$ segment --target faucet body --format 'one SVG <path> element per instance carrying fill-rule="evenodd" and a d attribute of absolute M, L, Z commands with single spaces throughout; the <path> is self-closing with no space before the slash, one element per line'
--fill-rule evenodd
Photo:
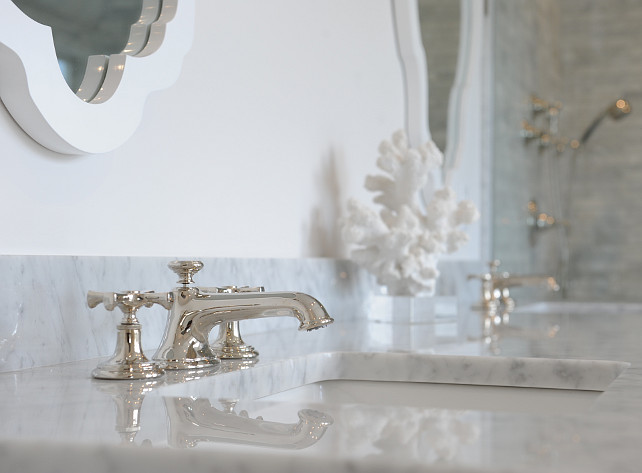
<path fill-rule="evenodd" d="M 493 292 L 494 297 L 499 301 L 500 305 L 503 305 L 506 311 L 511 312 L 515 307 L 515 302 L 510 293 L 510 288 L 514 287 L 531 286 L 538 286 L 545 287 L 553 291 L 559 291 L 559 286 L 556 281 L 552 276 L 540 275 L 514 275 L 504 272 L 499 278 L 495 278 L 493 284 L 494 287 Z"/>
<path fill-rule="evenodd" d="M 300 321 L 299 329 L 308 331 L 325 326 L 333 322 L 320 302 L 307 294 L 292 292 L 221 292 L 224 288 L 177 287 L 171 291 L 172 306 L 169 308 L 166 329 L 160 345 L 154 357 L 161 365 L 169 369 L 186 369 L 203 368 L 215 365 L 219 362 L 218 357 L 213 353 L 208 341 L 210 333 L 214 327 L 230 322 L 261 318 L 287 316 L 294 317 Z"/>
<path fill-rule="evenodd" d="M 306 294 L 294 292 L 264 292 L 263 287 L 197 287 L 193 285 L 193 275 L 204 267 L 201 261 L 173 261 L 167 266 L 179 276 L 179 286 L 166 293 L 131 291 L 123 293 L 104 293 L 89 291 L 86 298 L 90 309 L 102 303 L 109 312 L 118 306 L 126 315 L 120 326 L 116 353 L 105 366 L 99 366 L 99 370 L 94 372 L 95 377 L 111 379 L 138 379 L 162 376 L 164 369 L 199 369 L 219 365 L 221 357 L 228 359 L 243 358 L 247 360 L 257 356 L 258 352 L 243 342 L 238 327 L 239 321 L 260 318 L 288 316 L 299 320 L 299 330 L 309 331 L 326 326 L 334 321 L 319 301 Z M 152 363 L 143 356 L 140 340 L 140 324 L 134 314 L 141 307 L 150 307 L 154 304 L 159 304 L 168 309 L 168 318 L 163 338 Z M 208 342 L 211 331 L 216 325 L 221 327 L 218 343 L 223 345 L 214 353 Z"/>
<path fill-rule="evenodd" d="M 510 288 L 514 287 L 529 286 L 541 286 L 546 287 L 550 290 L 555 291 L 559 290 L 559 286 L 554 277 L 543 275 L 512 275 L 508 272 L 502 271 L 498 271 L 499 261 L 496 260 L 490 263 L 490 268 L 489 272 L 479 275 L 469 275 L 467 279 L 480 279 L 482 283 L 482 296 L 480 304 L 482 309 L 486 312 L 494 314 L 498 312 L 507 313 L 512 311 L 515 307 L 515 302 L 510 293 Z"/>

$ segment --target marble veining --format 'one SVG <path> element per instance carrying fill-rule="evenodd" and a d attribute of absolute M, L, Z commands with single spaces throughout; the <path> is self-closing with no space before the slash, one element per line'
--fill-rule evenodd
<path fill-rule="evenodd" d="M 167 269 L 168 258 L 137 257 L 13 256 L 0 256 L 0 309 L 3 315 L 0 319 L 0 372 L 9 371 L 81 360 L 111 354 L 115 343 L 115 327 L 119 319 L 119 314 L 101 309 L 90 311 L 86 304 L 87 290 L 107 291 L 144 290 L 166 291 L 175 285 L 176 276 Z M 350 261 L 331 259 L 268 259 L 204 258 L 205 267 L 195 278 L 202 286 L 219 286 L 234 285 L 265 286 L 269 291 L 287 290 L 307 293 L 319 299 L 334 318 L 346 320 L 364 316 L 368 311 L 377 288 L 372 277 Z M 143 348 L 152 355 L 162 338 L 167 313 L 159 307 L 138 311 L 143 327 Z M 475 269 L 468 263 L 443 262 L 438 294 L 464 293 L 465 274 Z M 243 336 L 284 328 L 287 333 L 292 329 L 292 320 L 273 318 L 243 322 L 242 329 Z M 461 303 L 469 305 L 464 296 Z"/>
<path fill-rule="evenodd" d="M 615 314 L 627 313 L 636 314 L 642 312 L 642 304 L 638 303 L 599 302 L 589 302 L 548 301 L 544 302 L 539 302 L 517 307 L 515 313 L 522 313 L 592 313 Z"/>
<path fill-rule="evenodd" d="M 368 317 L 372 280 L 347 262 L 329 260 L 205 260 L 206 268 L 198 277 L 209 284 L 267 284 L 269 289 L 286 288 L 310 293 L 321 299 L 337 321 L 333 326 L 309 333 L 298 332 L 288 320 L 270 319 L 267 324 L 244 327 L 245 338 L 262 352 L 256 365 L 225 363 L 209 373 L 172 373 L 150 385 L 92 380 L 90 371 L 113 350 L 115 315 L 90 313 L 84 304 L 86 289 L 165 289 L 174 284 L 164 258 L 40 257 L 1 257 L 0 288 L 4 313 L 0 325 L 0 472 L 94 471 L 105 472 L 132 470 L 155 473 L 188 469 L 192 472 L 258 471 L 265 472 L 497 472 L 626 473 L 640 470 L 642 435 L 642 345 L 642 312 L 631 306 L 567 307 L 555 306 L 513 313 L 509 325 L 498 327 L 492 349 L 480 337 L 481 316 L 465 308 L 478 294 L 475 288 L 445 277 L 444 288 L 457 288 L 457 317 L 400 319 Z M 305 399 L 281 403 L 263 396 L 327 379 L 456 383 L 546 388 L 592 391 L 587 409 L 543 411 L 488 410 L 478 406 L 454 408 L 405 405 L 401 402 L 388 405 L 308 403 Z M 287 449 L 288 441 L 274 446 L 245 444 L 229 433 L 239 426 L 259 425 L 284 433 L 301 425 L 301 419 L 328 419 L 317 437 L 304 439 L 299 448 Z M 191 442 L 187 424 L 174 414 L 184 409 L 212 414 L 214 432 Z M 165 322 L 163 310 L 141 312 L 147 351 L 154 349 Z M 454 265 L 452 274 L 461 276 L 465 266 Z"/>
<path fill-rule="evenodd" d="M 642 351 L 637 343 L 624 342 L 619 355 L 632 363 L 608 361 L 609 349 L 597 339 L 607 326 L 623 332 L 637 327 L 639 316 L 614 315 L 609 321 L 598 315 L 570 316 L 581 331 L 572 342 L 573 323 L 567 322 L 558 333 L 560 338 L 550 338 L 539 315 L 524 315 L 515 324 L 515 330 L 500 340 L 507 356 L 494 357 L 480 341 L 471 341 L 465 333 L 455 344 L 449 337 L 440 337 L 430 325 L 383 324 L 366 320 L 340 320 L 326 330 L 283 336 L 283 331 L 258 333 L 253 336 L 265 348 L 257 364 L 247 369 L 225 369 L 196 375 L 188 382 L 184 374 L 171 375 L 141 391 L 136 384 L 93 380 L 88 374 L 99 360 L 89 360 L 0 374 L 0 389 L 2 393 L 0 437 L 0 471 L 50 471 L 52 466 L 105 472 L 133 468 L 142 471 L 169 471 L 189 463 L 191 471 L 258 471 L 352 471 L 443 471 L 482 472 L 513 471 L 608 472 L 633 471 L 638 462 L 642 400 L 638 394 L 642 381 Z M 424 381 L 447 383 L 471 383 L 575 389 L 606 389 L 586 412 L 522 413 L 468 409 L 449 409 L 399 405 L 374 406 L 365 404 L 333 405 L 323 412 L 323 405 L 304 402 L 276 402 L 262 399 L 265 395 L 325 379 Z M 219 420 L 236 415 L 249 416 L 249 422 L 260 417 L 271 426 L 296 424 L 301 411 L 312 408 L 333 421 L 321 437 L 298 450 L 226 442 L 224 426 L 194 444 L 180 440 L 181 424 L 167 414 L 169 406 L 198 406 L 213 410 Z M 123 422 L 123 407 L 140 402 L 137 429 L 127 429 Z M 540 340 L 557 359 L 543 358 L 533 340 Z M 547 314 L 547 321 L 563 322 L 569 315 Z M 560 354 L 570 345 L 574 346 L 573 359 Z M 36 447 L 39 455 L 29 455 Z"/>
<path fill-rule="evenodd" d="M 86 304 L 86 291 L 152 290 L 164 292 L 175 285 L 176 277 L 167 267 L 168 258 L 38 256 L 0 256 L 0 306 L 3 316 L 0 320 L 0 372 L 74 361 L 111 354 L 115 341 L 115 328 L 120 315 L 102 309 L 90 311 Z M 305 292 L 317 297 L 331 313 L 345 319 L 363 314 L 372 290 L 372 279 L 348 261 L 325 259 L 294 260 L 211 258 L 204 260 L 205 266 L 195 279 L 203 286 L 243 285 L 265 286 L 267 290 L 287 290 Z M 158 346 L 165 326 L 166 313 L 161 307 L 138 311 L 143 327 L 143 346 L 151 355 Z M 296 330 L 291 320 L 266 319 L 246 322 L 242 327 L 244 336 L 280 328 Z"/>
<path fill-rule="evenodd" d="M 348 380 L 418 382 L 578 390 L 604 391 L 628 367 L 630 363 L 593 360 L 577 360 L 474 356 L 465 356 L 426 354 L 359 352 L 327 352 L 316 353 L 288 359 L 284 361 L 256 365 L 250 372 L 238 371 L 204 379 L 196 383 L 173 384 L 159 389 L 163 395 L 249 399 L 255 399 L 296 387 L 327 380 Z"/>

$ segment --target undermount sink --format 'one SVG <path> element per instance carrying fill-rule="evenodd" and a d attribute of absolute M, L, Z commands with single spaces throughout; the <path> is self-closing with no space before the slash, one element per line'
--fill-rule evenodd
<path fill-rule="evenodd" d="M 320 409 L 330 406 L 359 405 L 387 407 L 396 406 L 419 408 L 431 408 L 553 414 L 576 413 L 588 410 L 602 392 L 566 389 L 527 388 L 469 385 L 376 381 L 328 380 L 309 384 L 261 398 L 260 401 L 279 402 L 308 406 Z"/>
<path fill-rule="evenodd" d="M 595 360 L 579 360 L 400 353 L 331 352 L 314 354 L 264 364 L 258 363 L 250 369 L 167 386 L 160 390 L 163 396 L 189 396 L 289 404 L 322 409 L 323 406 L 357 404 L 368 406 L 389 406 L 530 412 L 575 412 L 589 408 L 595 400 L 630 364 L 622 362 Z"/>
<path fill-rule="evenodd" d="M 162 398 L 171 419 L 172 445 L 187 446 L 211 446 L 223 441 L 227 450 L 234 443 L 276 449 L 314 449 L 319 456 L 338 455 L 361 458 L 375 455 L 426 462 L 452 458 L 457 451 L 478 448 L 481 427 L 492 411 L 550 415 L 576 413 L 590 409 L 596 400 L 629 364 L 623 362 L 421 354 L 413 353 L 325 352 L 255 364 L 247 369 L 234 370 L 230 364 L 223 363 L 218 374 L 204 375 L 198 379 L 166 384 L 148 395 Z"/>

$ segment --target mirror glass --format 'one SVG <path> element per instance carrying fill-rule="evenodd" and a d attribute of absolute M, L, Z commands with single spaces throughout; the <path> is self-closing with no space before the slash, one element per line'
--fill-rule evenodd
<path fill-rule="evenodd" d="M 492 116 L 489 121 L 493 124 L 493 252 L 507 272 L 555 275 L 562 288 L 561 293 L 544 295 L 532 290 L 524 291 L 524 298 L 535 292 L 540 297 L 587 301 L 641 302 L 642 237 L 642 97 L 642 2 L 613 0 L 494 0 L 491 12 L 493 16 L 492 46 L 493 66 Z"/>
<path fill-rule="evenodd" d="M 456 0 L 418 0 L 419 15 L 423 47 L 426 53 L 426 58 L 428 74 L 429 114 L 429 126 L 433 141 L 443 152 L 446 148 L 449 99 L 456 73 L 459 42 L 460 16 L 460 2 Z"/>
<path fill-rule="evenodd" d="M 79 89 L 85 74 L 88 56 L 117 54 L 123 51 L 128 42 L 131 26 L 137 22 L 142 14 L 143 0 L 12 0 L 16 6 L 35 21 L 51 27 L 57 56 L 61 71 L 68 85 L 74 93 Z"/>

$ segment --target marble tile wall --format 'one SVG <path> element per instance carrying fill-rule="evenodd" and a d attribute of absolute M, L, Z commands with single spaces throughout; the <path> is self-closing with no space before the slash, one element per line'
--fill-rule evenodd
<path fill-rule="evenodd" d="M 642 75 L 642 4 L 625 0 L 603 2 L 598 0 L 530 1 L 496 0 L 495 5 L 494 176 L 494 255 L 502 259 L 507 270 L 515 272 L 540 272 L 557 275 L 567 280 L 566 297 L 573 300 L 639 300 L 639 269 L 642 265 L 642 239 L 640 230 L 642 161 L 642 114 L 636 111 L 636 102 L 642 103 L 642 87 L 639 79 Z M 632 102 L 633 113 L 618 122 L 606 118 L 584 146 L 576 152 L 557 153 L 550 149 L 540 149 L 535 142 L 525 143 L 517 132 L 523 118 L 542 121 L 544 117 L 533 117 L 526 100 L 532 92 L 547 100 L 561 100 L 563 107 L 559 119 L 560 135 L 578 139 L 591 121 L 623 94 Z M 528 229 L 525 224 L 526 202 L 533 197 L 537 199 L 540 209 L 557 217 L 568 225 L 568 236 L 559 228 L 539 234 L 533 248 L 529 243 Z M 570 257 L 568 265 L 560 264 L 566 247 Z"/>
<path fill-rule="evenodd" d="M 568 133 L 580 135 L 591 122 L 620 96 L 626 96 L 634 109 L 630 115 L 617 121 L 608 118 L 603 121 L 577 155 L 570 188 L 572 197 L 569 218 L 571 226 L 570 237 L 569 297 L 578 300 L 609 300 L 640 301 L 642 255 L 642 123 L 642 3 L 623 0 L 598 1 L 594 0 L 561 1 L 560 39 L 562 47 L 562 72 L 564 79 L 560 95 L 567 105 L 563 119 Z"/>
<path fill-rule="evenodd" d="M 493 139 L 493 255 L 502 260 L 502 267 L 509 272 L 527 274 L 547 271 L 548 266 L 543 259 L 548 251 L 536 252 L 531 249 L 526 221 L 528 201 L 535 197 L 543 210 L 550 207 L 549 196 L 540 192 L 538 186 L 546 177 L 545 157 L 534 142 L 526 146 L 520 134 L 521 120 L 531 117 L 529 98 L 533 93 L 552 101 L 559 86 L 559 52 L 556 47 L 559 15 L 557 2 L 549 0 L 534 1 L 528 0 L 496 0 L 494 6 L 493 60 L 494 64 Z M 538 248 L 549 248 L 555 235 L 551 233 L 538 240 Z"/>

